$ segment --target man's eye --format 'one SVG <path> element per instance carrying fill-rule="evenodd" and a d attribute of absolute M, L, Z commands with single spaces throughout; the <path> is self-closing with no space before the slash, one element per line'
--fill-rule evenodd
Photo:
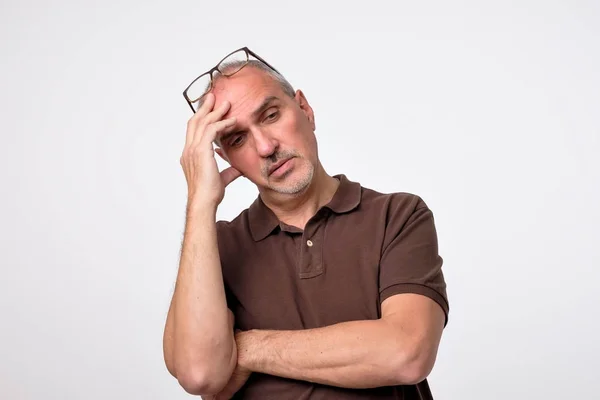
<path fill-rule="evenodd" d="M 242 135 L 238 135 L 240 136 L 236 136 L 230 143 L 230 146 L 235 147 L 240 145 L 243 143 L 243 139 Z"/>
<path fill-rule="evenodd" d="M 265 121 L 272 121 L 276 119 L 279 113 L 277 112 L 279 111 L 274 111 L 266 116 Z"/>

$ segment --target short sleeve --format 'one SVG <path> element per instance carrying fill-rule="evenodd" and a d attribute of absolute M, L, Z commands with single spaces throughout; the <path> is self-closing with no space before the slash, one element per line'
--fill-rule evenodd
<path fill-rule="evenodd" d="M 421 198 L 417 196 L 404 194 L 393 197 L 389 205 L 388 216 L 379 272 L 379 282 L 380 302 L 395 294 L 408 293 L 414 293 L 426 296 L 438 303 L 445 313 L 445 326 L 448 321 L 449 307 L 444 276 L 442 270 L 443 259 L 438 253 L 438 239 L 432 212 Z"/>
<path fill-rule="evenodd" d="M 217 221 L 216 225 L 217 227 L 217 241 L 219 252 L 219 256 L 222 269 L 225 294 L 228 308 L 234 310 L 236 299 L 231 291 L 229 283 L 230 273 L 229 275 L 231 260 L 230 262 L 232 243 L 232 238 L 228 230 L 228 223 L 225 221 Z"/>

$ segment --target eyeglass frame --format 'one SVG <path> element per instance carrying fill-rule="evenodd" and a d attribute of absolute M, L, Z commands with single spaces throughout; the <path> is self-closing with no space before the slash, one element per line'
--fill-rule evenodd
<path fill-rule="evenodd" d="M 236 71 L 230 75 L 224 75 L 227 76 L 231 76 L 243 69 L 249 63 L 250 59 L 250 55 L 258 60 L 277 73 L 280 73 L 275 68 L 251 50 L 247 47 L 243 47 L 238 49 L 231 52 L 220 60 L 213 68 L 195 78 L 186 88 L 183 92 L 183 95 L 186 101 L 194 113 L 197 113 L 192 104 L 201 100 L 212 88 L 214 78 L 213 77 L 213 73 L 216 71 L 222 74 L 219 68 L 222 62 L 235 53 L 243 50 L 246 54 L 247 59 L 244 65 L 243 65 Z M 193 84 L 205 75 L 209 75 L 210 79 L 210 82 L 208 87 L 202 95 L 193 101 L 190 100 L 187 92 Z"/>

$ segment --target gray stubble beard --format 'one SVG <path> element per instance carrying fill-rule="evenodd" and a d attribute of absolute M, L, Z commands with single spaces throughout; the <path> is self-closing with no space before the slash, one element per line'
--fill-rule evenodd
<path fill-rule="evenodd" d="M 289 185 L 274 185 L 269 182 L 269 188 L 272 190 L 282 194 L 288 194 L 293 195 L 302 192 L 311 182 L 313 178 L 314 174 L 314 166 L 306 161 L 305 159 L 301 159 L 307 163 L 309 167 L 304 176 Z"/>
<path fill-rule="evenodd" d="M 269 164 L 265 165 L 262 170 L 263 176 L 265 176 L 268 183 L 267 187 L 276 192 L 282 194 L 288 194 L 293 195 L 302 192 L 311 182 L 313 178 L 315 169 L 313 165 L 305 158 L 294 151 L 283 151 L 276 154 L 276 157 L 270 162 L 274 163 L 281 159 L 290 158 L 292 157 L 308 165 L 308 171 L 299 179 L 289 185 L 281 184 L 273 184 L 270 180 L 268 174 Z M 304 166 L 295 166 L 301 168 Z M 285 176 L 283 176 L 284 180 Z"/>

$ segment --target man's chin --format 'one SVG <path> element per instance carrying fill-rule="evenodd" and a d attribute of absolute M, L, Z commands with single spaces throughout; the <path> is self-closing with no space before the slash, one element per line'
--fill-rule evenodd
<path fill-rule="evenodd" d="M 304 170 L 300 175 L 300 171 L 293 171 L 277 180 L 270 180 L 268 188 L 280 194 L 295 195 L 303 193 L 309 186 L 312 180 L 313 174 L 313 169 Z"/>

